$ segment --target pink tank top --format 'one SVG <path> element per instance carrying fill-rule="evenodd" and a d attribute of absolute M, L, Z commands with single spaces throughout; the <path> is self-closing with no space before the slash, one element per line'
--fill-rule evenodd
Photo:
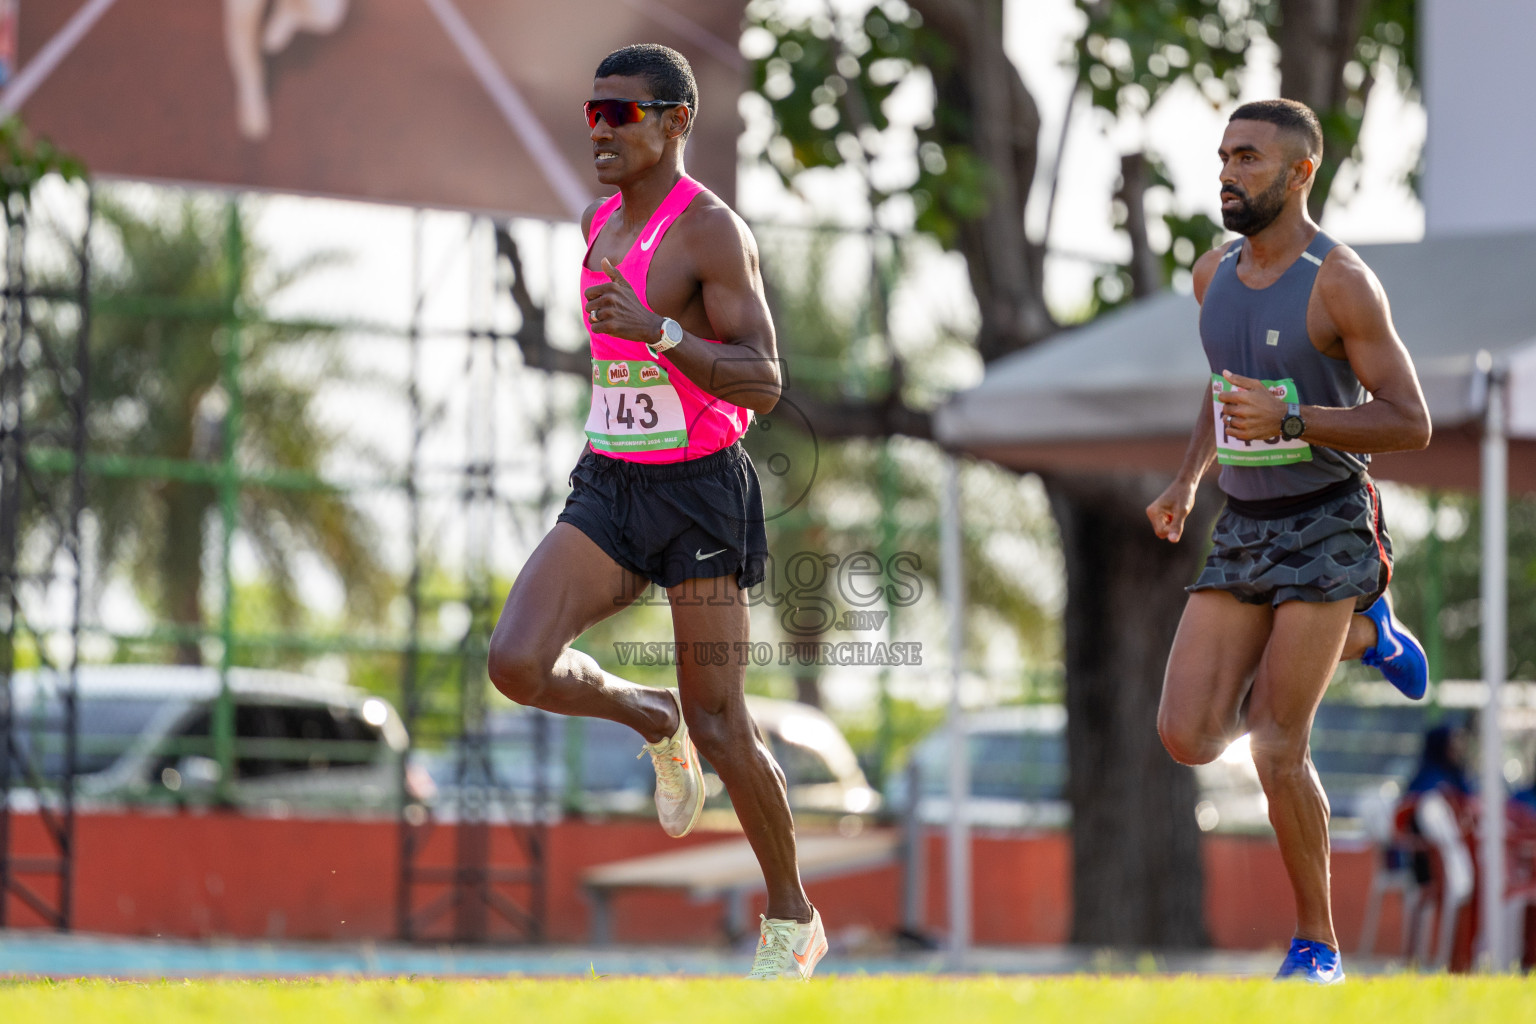
<path fill-rule="evenodd" d="M 591 449 L 601 454 L 638 463 L 668 463 L 700 458 L 730 446 L 744 434 L 750 423 L 750 411 L 706 393 L 663 355 L 653 357 L 645 344 L 594 331 L 589 318 L 582 317 L 590 336 L 593 365 L 592 407 L 585 427 Z M 667 231 L 704 187 L 685 175 L 667 195 L 616 268 L 635 290 L 647 310 L 647 280 L 651 261 Z M 618 193 L 603 203 L 593 216 L 581 276 L 582 290 L 609 280 L 605 272 L 587 268 L 592 245 L 606 223 L 620 207 L 622 198 Z"/>

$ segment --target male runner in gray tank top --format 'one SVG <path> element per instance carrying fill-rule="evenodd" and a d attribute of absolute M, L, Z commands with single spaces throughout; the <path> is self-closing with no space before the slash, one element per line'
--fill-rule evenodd
<path fill-rule="evenodd" d="M 1146 511 L 1158 536 L 1177 543 L 1201 478 L 1214 460 L 1228 502 L 1215 527 L 1211 555 L 1191 591 L 1169 658 L 1157 725 L 1166 750 L 1182 764 L 1208 764 L 1246 731 L 1299 913 L 1295 936 L 1278 977 L 1325 983 L 1343 980 L 1329 894 L 1328 803 L 1308 754 L 1314 713 L 1339 660 L 1360 658 L 1416 699 L 1428 684 L 1422 647 L 1393 615 L 1386 594 L 1392 557 L 1376 490 L 1366 473 L 1371 453 L 1421 449 L 1430 441 L 1430 423 L 1414 369 L 1392 323 L 1387 300 L 1377 279 L 1354 252 L 1323 234 L 1308 216 L 1307 201 L 1323 147 L 1316 114 L 1299 102 L 1272 100 L 1246 104 L 1233 112 L 1220 146 L 1222 214 L 1226 227 L 1246 237 L 1205 254 L 1194 267 L 1194 293 L 1201 306 L 1200 332 L 1212 374 L 1179 475 Z"/>

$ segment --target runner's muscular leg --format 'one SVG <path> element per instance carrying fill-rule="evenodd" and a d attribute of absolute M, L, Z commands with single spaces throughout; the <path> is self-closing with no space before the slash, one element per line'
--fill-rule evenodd
<path fill-rule="evenodd" d="M 744 697 L 745 666 L 738 645 L 750 639 L 749 607 L 731 577 L 690 580 L 669 589 L 679 661 L 679 686 L 691 738 L 725 785 L 734 809 L 762 869 L 767 887 L 767 917 L 809 922 L 812 910 L 800 883 L 796 854 L 794 822 L 789 808 L 785 776 L 761 740 L 747 710 Z"/>
<path fill-rule="evenodd" d="M 1165 747 L 1175 760 L 1190 765 L 1209 763 L 1247 728 L 1242 719 L 1243 704 L 1270 635 L 1274 612 L 1268 605 L 1245 604 L 1226 592 L 1204 589 L 1190 594 L 1171 649 L 1159 708 L 1158 730 Z"/>
<path fill-rule="evenodd" d="M 491 638 L 488 665 L 491 681 L 503 695 L 518 703 L 561 714 L 608 719 L 632 727 L 649 742 L 656 742 L 677 731 L 677 709 L 670 695 L 659 689 L 637 685 L 603 671 L 592 658 L 568 646 L 587 629 L 632 603 L 648 585 L 645 579 L 619 566 L 588 537 L 569 523 L 558 523 L 535 550 L 517 576 Z"/>
<path fill-rule="evenodd" d="M 1314 715 L 1337 665 L 1349 631 L 1353 600 L 1326 603 L 1286 602 L 1275 609 L 1274 628 L 1255 677 L 1247 714 L 1254 760 L 1269 803 L 1269 815 L 1295 895 L 1298 916 L 1297 937 L 1324 942 L 1338 949 L 1331 914 L 1329 867 L 1328 803 L 1309 754 L 1309 738 Z"/>

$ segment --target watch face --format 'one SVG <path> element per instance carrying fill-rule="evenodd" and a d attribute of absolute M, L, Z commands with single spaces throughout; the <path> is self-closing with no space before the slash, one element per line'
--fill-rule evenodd
<path fill-rule="evenodd" d="M 1288 439 L 1294 439 L 1299 437 L 1303 432 L 1305 428 L 1304 422 L 1301 417 L 1292 415 L 1285 417 L 1282 421 L 1282 435 Z"/>
<path fill-rule="evenodd" d="M 682 330 L 679 324 L 674 320 L 666 318 L 663 323 L 663 336 L 673 344 L 679 343 L 682 339 Z"/>

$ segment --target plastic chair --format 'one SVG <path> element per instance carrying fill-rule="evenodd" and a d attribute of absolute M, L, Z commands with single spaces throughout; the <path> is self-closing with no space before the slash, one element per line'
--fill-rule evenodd
<path fill-rule="evenodd" d="M 1427 958 L 1430 935 L 1428 930 L 1419 933 L 1414 954 L 1416 960 L 1437 968 L 1444 968 L 1449 965 L 1459 914 L 1472 895 L 1474 887 L 1474 861 L 1450 803 L 1439 792 L 1429 791 L 1420 796 L 1414 808 L 1414 818 L 1420 834 L 1435 855 L 1440 895 L 1438 934 L 1433 959 Z"/>
<path fill-rule="evenodd" d="M 1397 825 L 1387 808 L 1380 808 L 1377 813 L 1363 815 L 1365 828 L 1377 844 L 1381 856 L 1372 878 L 1365 909 L 1358 948 L 1359 955 L 1368 956 L 1374 953 L 1382 909 L 1388 894 L 1397 894 L 1400 903 L 1402 920 L 1398 950 L 1406 950 L 1422 912 L 1423 891 L 1414 872 L 1413 857 L 1424 846 L 1421 840 Z"/>
<path fill-rule="evenodd" d="M 1502 924 L 1505 930 L 1505 949 L 1515 951 L 1522 967 L 1530 967 L 1532 936 L 1527 935 L 1528 910 L 1536 905 L 1536 815 L 1523 811 L 1510 812 L 1507 819 L 1506 856 L 1507 875 Z"/>

